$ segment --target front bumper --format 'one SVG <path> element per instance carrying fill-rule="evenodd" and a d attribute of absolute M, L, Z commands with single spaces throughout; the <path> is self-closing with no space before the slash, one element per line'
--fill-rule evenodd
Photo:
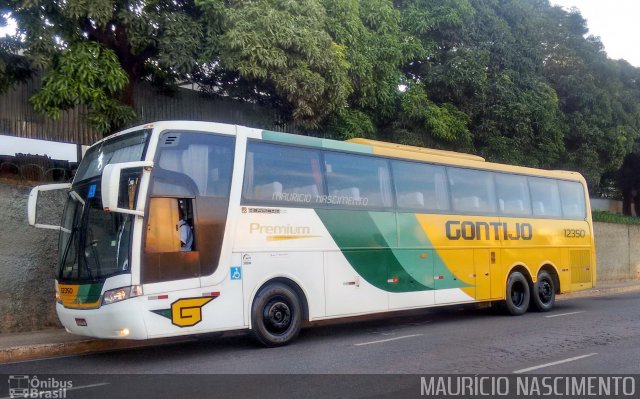
<path fill-rule="evenodd" d="M 79 309 L 67 308 L 57 302 L 56 309 L 60 321 L 67 331 L 74 334 L 100 338 L 117 339 L 148 339 L 147 330 L 140 309 L 140 302 L 141 297 L 136 297 L 112 304 L 106 305 L 96 309 Z M 86 321 L 86 326 L 80 325 L 76 319 L 80 319 Z M 130 332 L 126 336 L 122 335 L 122 331 L 126 329 Z"/>

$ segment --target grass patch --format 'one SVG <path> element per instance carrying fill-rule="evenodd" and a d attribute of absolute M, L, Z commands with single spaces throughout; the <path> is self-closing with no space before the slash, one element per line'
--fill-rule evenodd
<path fill-rule="evenodd" d="M 619 214 L 609 212 L 605 211 L 593 210 L 592 213 L 592 217 L 593 221 L 600 222 L 612 223 L 621 224 L 628 224 L 626 225 L 635 224 L 640 224 L 640 218 L 636 217 Z"/>

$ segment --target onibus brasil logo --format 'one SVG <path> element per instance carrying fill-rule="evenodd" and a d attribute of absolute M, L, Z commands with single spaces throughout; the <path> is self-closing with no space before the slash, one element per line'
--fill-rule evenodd
<path fill-rule="evenodd" d="M 41 379 L 36 375 L 32 376 L 26 375 L 10 375 L 8 380 L 9 388 L 9 398 L 66 398 L 67 390 L 73 388 L 73 382 L 69 380 L 60 380 L 52 377 Z"/>

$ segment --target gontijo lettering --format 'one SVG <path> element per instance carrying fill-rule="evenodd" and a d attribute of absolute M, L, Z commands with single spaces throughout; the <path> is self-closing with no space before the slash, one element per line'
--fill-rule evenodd
<path fill-rule="evenodd" d="M 449 240 L 507 240 L 531 240 L 533 235 L 533 229 L 531 224 L 527 223 L 517 223 L 513 224 L 498 222 L 449 221 L 445 223 L 446 229 L 446 235 Z"/>

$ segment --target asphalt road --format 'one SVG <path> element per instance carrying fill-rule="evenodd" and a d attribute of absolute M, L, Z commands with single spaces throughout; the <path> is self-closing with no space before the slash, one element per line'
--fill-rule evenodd
<path fill-rule="evenodd" d="M 258 347 L 245 334 L 231 336 L 205 335 L 184 343 L 156 347 L 0 365 L 0 374 L 58 374 L 74 380 L 75 389 L 66 397 L 101 397 L 100 393 L 135 393 L 146 396 L 152 392 L 157 397 L 218 397 L 226 397 L 239 388 L 246 395 L 284 397 L 292 393 L 281 389 L 294 385 L 301 387 L 298 397 L 313 392 L 324 396 L 349 389 L 358 396 L 370 396 L 372 387 L 383 396 L 405 391 L 419 393 L 418 375 L 459 373 L 470 374 L 627 374 L 640 373 L 640 292 L 560 300 L 550 313 L 530 313 L 517 317 L 492 314 L 491 309 L 479 309 L 474 306 L 458 306 L 398 314 L 377 319 L 335 322 L 305 328 L 296 342 L 286 347 L 270 349 Z M 187 376 L 177 377 L 168 374 L 281 374 L 244 377 Z M 349 376 L 345 374 L 409 374 L 413 376 Z"/>

